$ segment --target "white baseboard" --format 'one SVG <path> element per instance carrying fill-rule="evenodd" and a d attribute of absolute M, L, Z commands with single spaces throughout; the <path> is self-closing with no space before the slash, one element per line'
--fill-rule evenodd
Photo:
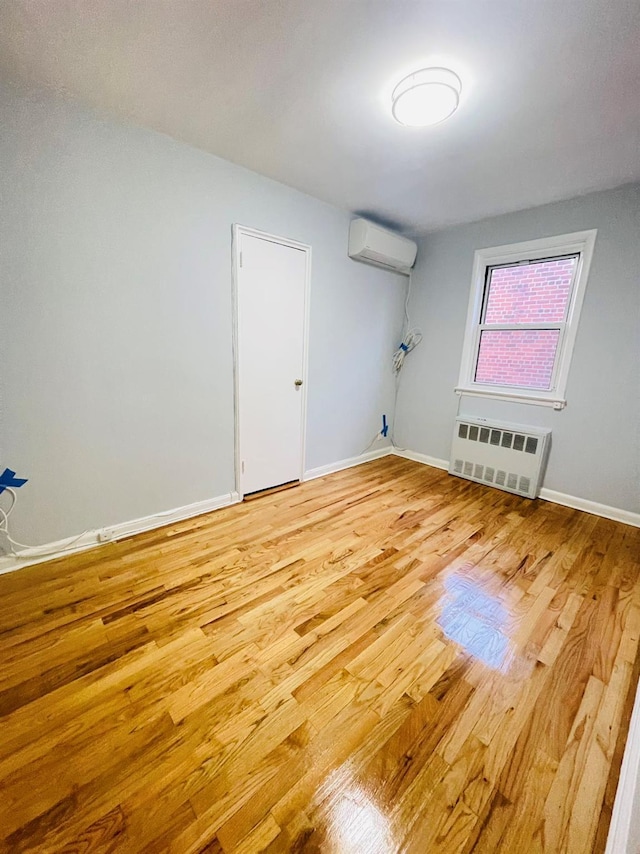
<path fill-rule="evenodd" d="M 622 764 L 606 846 L 605 854 L 640 854 L 640 838 L 631 838 L 640 832 L 633 824 L 634 817 L 640 808 L 640 684 L 637 691 Z M 562 493 L 542 487 L 539 498 L 548 501 L 634 526 L 640 527 L 640 514 L 635 513 Z M 396 455 L 441 469 L 448 469 L 448 461 L 407 450 L 393 449 Z"/>
<path fill-rule="evenodd" d="M 84 533 L 79 537 L 71 537 L 47 544 L 36 550 L 23 550 L 19 556 L 0 557 L 0 574 L 104 545 L 99 539 L 100 534 L 107 530 L 111 533 L 110 542 L 210 512 L 240 502 L 240 496 L 236 491 L 227 494 L 113 526 Z M 632 821 L 634 814 L 636 797 L 640 798 L 640 686 L 638 686 L 612 816 L 605 854 L 635 854 L 636 849 L 631 848 Z M 390 455 L 394 455 L 443 470 L 448 470 L 449 461 L 412 451 L 385 446 L 360 455 L 306 471 L 303 480 L 307 481 Z M 640 528 L 640 514 L 543 488 L 539 496 L 544 500 L 635 526 Z M 41 553 L 44 548 L 48 554 Z"/>
<path fill-rule="evenodd" d="M 372 450 L 355 457 L 349 458 L 305 471 L 303 478 L 304 482 L 317 478 L 339 471 L 362 464 L 369 461 L 387 456 L 393 454 L 393 448 L 389 445 Z"/>
<path fill-rule="evenodd" d="M 449 461 L 447 460 L 436 458 L 423 454 L 406 449 L 401 449 L 397 448 L 392 451 L 397 456 L 427 465 L 440 469 L 447 470 L 449 466 Z"/>
<path fill-rule="evenodd" d="M 78 536 L 66 538 L 46 544 L 37 548 L 21 550 L 16 556 L 11 555 L 0 557 L 0 575 L 22 568 L 94 548 L 101 545 L 213 511 L 236 503 L 241 499 L 236 491 L 227 494 L 115 525 L 86 532 Z M 99 536 L 106 532 L 110 533 L 108 539 L 102 541 Z"/>
<path fill-rule="evenodd" d="M 640 527 L 640 514 L 602 504 L 586 499 L 551 490 L 543 487 L 540 492 L 540 498 L 547 501 L 633 526 Z M 429 456 L 409 450 L 394 449 L 393 453 L 404 458 L 442 469 L 447 470 L 449 465 L 449 461 Z"/>
<path fill-rule="evenodd" d="M 571 508 L 579 510 L 636 527 L 640 527 L 640 514 L 602 504 L 589 500 L 555 491 L 543 487 L 540 492 L 540 498 L 545 500 Z"/>
<path fill-rule="evenodd" d="M 640 808 L 640 770 L 640 684 L 637 690 L 614 803 L 605 854 L 636 854 L 640 849 L 640 840 L 637 836 L 638 832 L 638 824 L 634 829 L 633 824 L 634 816 Z M 631 839 L 633 834 L 637 835 L 635 839 Z"/>
<path fill-rule="evenodd" d="M 186 519 L 237 503 L 241 499 L 236 491 L 227 494 L 160 513 L 111 526 L 86 532 L 79 536 L 70 537 L 46 544 L 36 549 L 24 549 L 16 556 L 0 556 L 0 575 L 17 569 L 90 549 L 99 545 Z M 360 455 L 306 471 L 303 478 L 307 481 L 390 455 L 394 455 L 447 471 L 449 464 L 447 460 L 433 457 L 406 449 L 398 449 L 387 445 L 367 452 Z M 548 501 L 640 528 L 640 514 L 543 488 L 539 497 Z M 109 530 L 109 539 L 101 543 L 100 534 Z"/>

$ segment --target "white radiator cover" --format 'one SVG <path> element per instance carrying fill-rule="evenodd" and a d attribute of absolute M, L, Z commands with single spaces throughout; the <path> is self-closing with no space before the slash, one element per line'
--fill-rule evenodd
<path fill-rule="evenodd" d="M 450 474 L 530 498 L 536 498 L 541 488 L 551 443 L 551 430 L 476 418 L 467 418 L 460 416 L 455 421 L 449 469 Z"/>

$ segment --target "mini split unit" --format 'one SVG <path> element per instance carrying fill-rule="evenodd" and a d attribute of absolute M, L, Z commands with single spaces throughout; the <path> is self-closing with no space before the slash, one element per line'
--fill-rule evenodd
<path fill-rule="evenodd" d="M 408 275 L 415 262 L 417 251 L 417 243 L 361 218 L 353 220 L 350 225 L 348 255 L 354 259 L 403 274 Z"/>

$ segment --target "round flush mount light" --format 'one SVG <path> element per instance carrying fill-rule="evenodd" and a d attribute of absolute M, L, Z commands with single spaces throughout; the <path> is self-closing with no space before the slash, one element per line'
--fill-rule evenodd
<path fill-rule="evenodd" d="M 431 67 L 414 72 L 405 77 L 397 84 L 392 93 L 392 114 L 400 124 L 411 127 L 424 127 L 440 123 L 452 115 L 458 107 L 461 90 L 461 81 L 457 74 L 447 68 Z"/>

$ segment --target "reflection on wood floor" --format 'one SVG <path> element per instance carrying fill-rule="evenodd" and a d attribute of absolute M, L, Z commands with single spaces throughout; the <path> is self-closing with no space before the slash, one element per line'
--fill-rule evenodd
<path fill-rule="evenodd" d="M 333 854 L 461 852 L 601 852 L 604 847 L 633 693 L 640 621 L 640 530 L 540 501 L 530 501 L 470 483 L 406 460 L 389 457 L 281 492 L 79 555 L 0 577 L 0 852 L 327 852 Z"/>

